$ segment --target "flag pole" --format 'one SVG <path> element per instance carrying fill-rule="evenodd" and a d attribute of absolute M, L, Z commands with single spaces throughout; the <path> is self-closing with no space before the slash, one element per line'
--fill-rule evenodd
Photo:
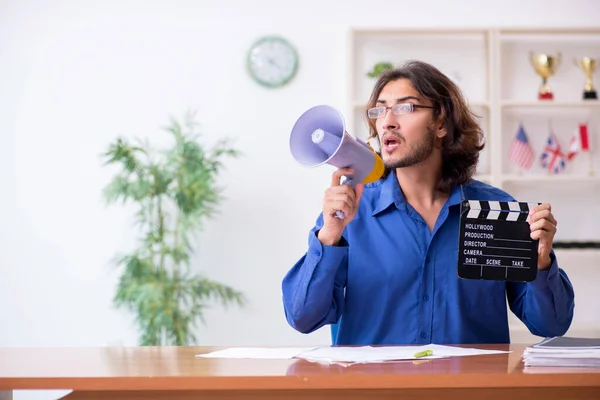
<path fill-rule="evenodd" d="M 590 133 L 588 129 L 589 127 L 589 117 L 588 117 L 585 122 L 586 130 L 588 130 L 587 133 L 587 138 L 588 150 L 587 150 L 589 162 L 589 168 L 590 168 L 589 172 L 589 176 L 592 177 L 595 175 L 594 170 L 593 163 L 593 159 L 591 146 Z M 581 135 L 581 131 L 579 134 Z"/>
<path fill-rule="evenodd" d="M 519 131 L 522 127 L 522 117 L 520 117 L 516 124 L 516 131 L 512 132 L 516 132 L 513 136 L 512 140 L 513 142 L 518 139 L 516 139 L 518 135 Z M 523 173 L 523 168 L 521 165 L 517 165 L 515 174 L 519 177 L 521 177 Z M 512 160 L 511 161 L 510 149 L 509 151 L 509 155 L 508 157 L 511 162 Z M 511 144 L 512 146 L 512 141 Z"/>
<path fill-rule="evenodd" d="M 549 118 L 548 121 L 548 126 L 549 134 L 553 141 L 556 141 L 556 145 L 559 146 L 558 140 L 555 136 L 554 132 L 552 128 L 552 118 Z M 546 172 L 548 176 L 552 176 L 552 170 L 551 172 L 552 167 L 552 163 L 549 163 L 549 165 L 547 169 L 546 167 Z"/>

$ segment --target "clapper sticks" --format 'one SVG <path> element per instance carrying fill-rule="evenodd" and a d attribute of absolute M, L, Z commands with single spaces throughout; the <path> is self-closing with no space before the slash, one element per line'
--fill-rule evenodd
<path fill-rule="evenodd" d="M 460 278 L 526 282 L 533 281 L 537 275 L 538 241 L 530 238 L 531 233 L 528 218 L 530 210 L 540 203 L 495 201 L 465 200 L 461 202 L 460 213 L 460 220 L 458 266 L 458 274 Z"/>

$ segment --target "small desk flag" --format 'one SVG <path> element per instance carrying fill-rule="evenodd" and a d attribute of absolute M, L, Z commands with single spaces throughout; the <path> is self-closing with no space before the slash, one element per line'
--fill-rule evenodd
<path fill-rule="evenodd" d="M 566 162 L 564 154 L 561 151 L 560 145 L 556 139 L 554 134 L 551 132 L 547 140 L 542 154 L 540 159 L 542 167 L 555 174 L 562 172 L 566 166 Z"/>
<path fill-rule="evenodd" d="M 575 133 L 570 141 L 569 150 L 567 157 L 569 161 L 573 159 L 580 151 L 589 151 L 589 137 L 588 133 L 587 124 L 579 124 L 578 130 Z"/>
<path fill-rule="evenodd" d="M 533 164 L 534 158 L 534 153 L 532 148 L 529 142 L 526 133 L 521 123 L 516 135 L 511 144 L 509 151 L 509 156 L 510 160 L 518 166 L 527 170 L 531 168 Z"/>

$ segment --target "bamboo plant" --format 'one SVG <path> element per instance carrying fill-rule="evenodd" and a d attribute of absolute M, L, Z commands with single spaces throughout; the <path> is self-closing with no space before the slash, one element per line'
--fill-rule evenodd
<path fill-rule="evenodd" d="M 214 216 L 222 196 L 222 189 L 218 185 L 218 175 L 225 157 L 236 157 L 240 154 L 224 139 L 209 148 L 198 141 L 199 136 L 193 114 L 188 113 L 182 123 L 172 118 L 169 126 L 165 128 L 172 140 L 172 145 L 157 150 L 147 142 L 136 140 L 135 144 L 122 137 L 116 138 L 102 155 L 105 165 L 116 165 L 120 167 L 102 193 L 108 205 L 118 202 L 134 204 L 136 210 L 135 227 L 140 236 L 136 248 L 126 254 L 118 254 L 114 262 L 121 272 L 116 293 L 113 300 L 117 308 L 124 308 L 134 313 L 138 329 L 140 345 L 193 345 L 197 340 L 194 330 L 199 322 L 204 322 L 203 311 L 216 302 L 224 306 L 235 304 L 242 307 L 245 302 L 244 295 L 233 288 L 191 271 L 190 262 L 195 248 L 194 233 L 199 232 L 205 220 Z"/>

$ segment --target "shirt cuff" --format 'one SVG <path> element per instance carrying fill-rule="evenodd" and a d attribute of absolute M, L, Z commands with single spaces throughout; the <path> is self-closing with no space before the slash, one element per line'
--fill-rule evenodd
<path fill-rule="evenodd" d="M 542 289 L 546 288 L 557 278 L 559 269 L 557 260 L 555 255 L 552 250 L 550 253 L 551 264 L 549 268 L 545 270 L 537 270 L 537 275 L 535 280 L 531 282 L 531 286 Z"/>
<path fill-rule="evenodd" d="M 333 246 L 323 245 L 318 238 L 318 229 L 310 238 L 307 256 L 314 264 L 321 262 L 325 262 L 326 264 L 338 266 L 341 261 L 348 253 L 348 249 L 349 245 L 345 238 L 342 236 L 338 244 Z"/>

